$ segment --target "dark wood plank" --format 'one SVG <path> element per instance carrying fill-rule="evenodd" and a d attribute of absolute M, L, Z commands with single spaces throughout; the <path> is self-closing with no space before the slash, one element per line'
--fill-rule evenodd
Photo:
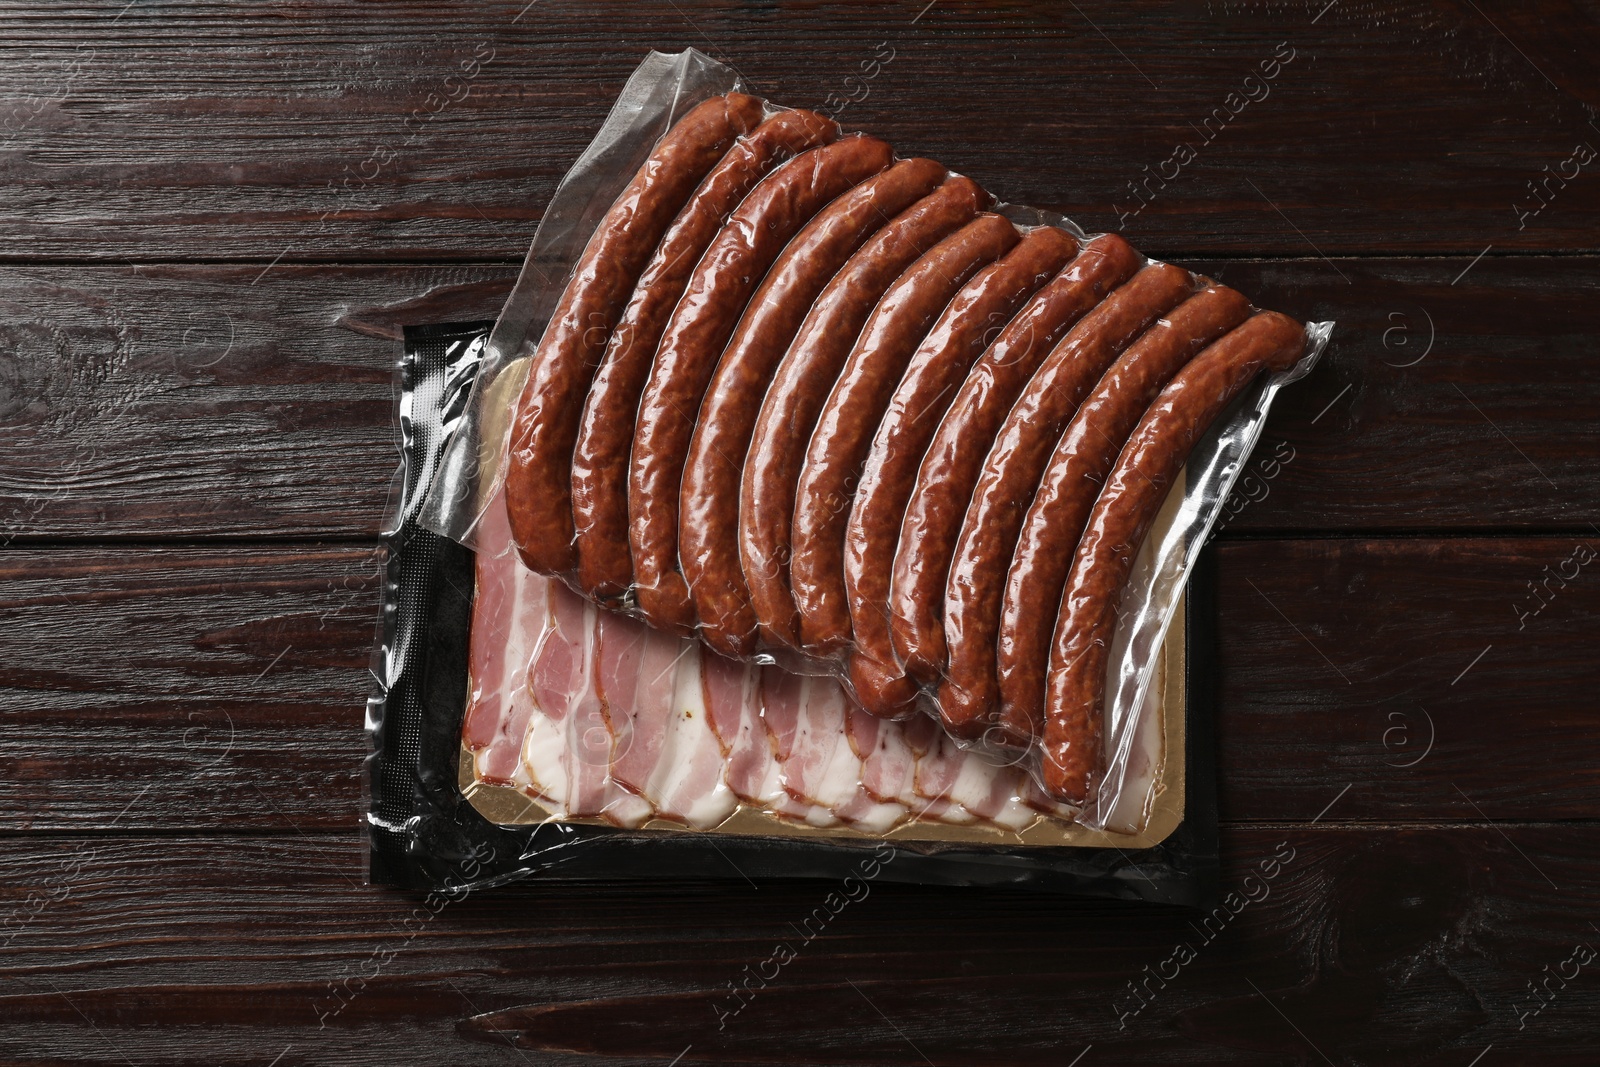
<path fill-rule="evenodd" d="M 10 11 L 0 59 L 0 512 L 0 1061 L 7 1063 L 1008 1064 L 1587 1064 L 1594 1060 L 1597 818 L 1591 657 L 1600 593 L 1578 544 L 1600 551 L 1600 486 L 1594 466 L 1598 160 L 1565 182 L 1547 176 L 1600 143 L 1594 2 L 1228 5 L 906 3 L 430 4 L 401 0 L 136 5 L 78 2 Z M 447 904 L 361 885 L 361 711 L 379 579 L 374 541 L 394 465 L 391 373 L 402 323 L 494 316 L 548 199 L 647 48 L 715 51 L 775 100 L 804 107 L 859 90 L 843 120 L 972 174 L 1006 199 L 1054 208 L 1235 285 L 1265 306 L 1342 323 L 1324 366 L 1283 398 L 1215 551 L 1224 891 L 1258 896 L 1233 918 L 1026 896 L 875 884 L 806 944 L 796 930 L 839 887 L 824 883 L 511 887 Z M 1213 142 L 1198 127 L 1266 59 L 1295 55 Z M 782 942 L 800 954 L 734 1017 L 730 990 Z M 1183 142 L 1199 149 L 1141 210 L 1136 190 Z M 847 81 L 888 47 L 895 57 L 873 78 Z"/>
<path fill-rule="evenodd" d="M 1217 638 L 1222 812 L 1231 821 L 1309 821 L 1343 788 L 1339 817 L 1361 820 L 1600 818 L 1600 781 L 1584 761 L 1558 758 L 1600 744 L 1592 708 L 1593 669 L 1582 650 L 1600 622 L 1600 563 L 1567 563 L 1578 540 L 1600 554 L 1600 535 L 1585 539 L 1345 540 L 1233 543 L 1219 549 Z M 379 579 L 376 553 L 360 547 L 134 548 L 112 552 L 102 548 L 12 550 L 0 555 L 0 690 L 7 703 L 7 743 L 0 751 L 0 829 L 85 830 L 123 824 L 167 828 L 331 829 L 352 825 L 360 809 L 361 712 Z M 1528 582 L 1548 583 L 1548 604 L 1519 629 L 1515 607 L 1535 608 Z"/>
<path fill-rule="evenodd" d="M 1067 211 L 1092 228 L 1122 227 L 1151 253 L 1448 252 L 1593 249 L 1600 188 L 1591 162 L 1563 185 L 1553 178 L 1542 210 L 1528 187 L 1573 158 L 1577 144 L 1600 145 L 1591 117 L 1600 100 L 1589 60 L 1600 41 L 1593 6 L 1552 0 L 1488 17 L 1474 5 L 1442 0 L 1381 7 L 1308 1 L 1284 5 L 1057 4 L 1044 2 L 899 4 L 689 2 L 645 6 L 514 0 L 483 4 L 374 3 L 362 5 L 232 2 L 216 4 L 50 6 L 17 17 L 0 48 L 0 233 L 5 256 L 118 259 L 231 257 L 270 261 L 521 256 L 553 188 L 599 126 L 627 76 L 648 49 L 703 48 L 735 65 L 754 88 L 789 106 L 855 97 L 843 119 L 975 176 L 1007 200 Z M 863 81 L 881 41 L 894 58 Z"/>
<path fill-rule="evenodd" d="M 513 275 L 511 267 L 278 267 L 257 281 L 259 267 L 148 266 L 136 268 L 0 268 L 0 282 L 12 295 L 0 307 L 0 325 L 17 358 L 0 366 L 0 436 L 10 462 L 0 481 L 0 537 L 375 536 L 395 466 L 392 370 L 401 323 L 494 317 Z M 1600 419 L 1600 383 L 1592 372 L 1592 337 L 1600 331 L 1600 258 L 1497 260 L 1344 260 L 1345 284 L 1322 262 L 1185 260 L 1269 306 L 1341 323 L 1322 366 L 1281 398 L 1257 456 L 1293 456 L 1275 478 L 1250 481 L 1225 533 L 1517 527 L 1584 530 L 1600 511 L 1600 467 L 1589 461 Z"/>
<path fill-rule="evenodd" d="M 134 548 L 0 553 L 0 698 L 6 710 L 0 826 L 10 829 L 185 826 L 271 829 L 352 826 L 358 818 L 365 743 L 361 729 L 382 564 L 378 550 L 344 547 L 236 551 Z"/>
<path fill-rule="evenodd" d="M 1587 921 L 1598 905 L 1595 825 L 1378 829 L 1238 829 L 1225 835 L 1224 912 L 1216 917 L 1008 893 L 869 884 L 808 942 L 801 925 L 839 887 L 826 883 L 625 886 L 534 884 L 432 902 L 359 886 L 359 855 L 352 839 L 120 838 L 10 842 L 3 880 L 8 967 L 0 988 L 0 1054 L 9 1063 L 259 1064 L 445 1062 L 808 1064 L 1065 1064 L 1092 1044 L 1093 1063 L 1464 1065 L 1493 1043 L 1499 1062 L 1589 1063 L 1600 988 L 1572 954 L 1600 940 Z M 761 969 L 781 942 L 797 954 L 735 1015 L 728 986 Z M 497 1031 L 516 1033 L 529 1052 L 461 1043 Z M 1537 1014 L 1529 985 L 1563 970 Z M 1131 988 L 1148 981 L 1150 1003 L 1140 1011 Z M 1194 958 L 1174 963 L 1179 944 Z"/>
<path fill-rule="evenodd" d="M 1351 786 L 1337 809 L 1341 817 L 1378 820 L 1487 817 L 1510 819 L 1594 818 L 1600 807 L 1600 776 L 1578 753 L 1589 751 L 1595 724 L 1593 636 L 1600 625 L 1600 531 L 1573 538 L 1252 542 L 1225 545 L 1218 550 L 1217 608 L 1222 810 L 1230 818 L 1310 818 L 1321 808 L 1323 794 Z"/>
<path fill-rule="evenodd" d="M 376 534 L 396 465 L 393 382 L 402 324 L 496 317 L 513 273 L 509 268 L 443 267 L 276 268 L 263 277 L 261 268 L 155 266 L 100 269 L 6 268 L 0 271 L 0 324 L 8 355 L 0 364 L 0 436 L 8 462 L 0 483 L 0 534 L 6 541 L 20 533 L 96 537 L 130 535 L 181 537 L 201 533 Z"/>
<path fill-rule="evenodd" d="M 1555 258 L 1486 260 L 1342 261 L 1337 277 L 1328 265 L 1200 262 L 1193 265 L 1248 294 L 1260 306 L 1284 310 L 1307 320 L 1335 319 L 1338 323 L 1328 354 L 1309 378 L 1284 391 L 1264 433 L 1254 475 L 1227 525 L 1228 533 L 1342 530 L 1560 528 L 1593 533 L 1600 506 L 1593 457 L 1600 448 L 1600 386 L 1595 381 L 1593 337 L 1600 332 L 1600 306 L 1595 299 L 1600 263 Z M 1261 459 L 1286 457 L 1277 477 L 1266 476 Z"/>

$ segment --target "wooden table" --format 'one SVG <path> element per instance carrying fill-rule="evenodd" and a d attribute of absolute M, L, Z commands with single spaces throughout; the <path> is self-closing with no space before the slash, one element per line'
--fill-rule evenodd
<path fill-rule="evenodd" d="M 1317 1 L 1264 4 L 826 3 L 198 3 L 9 4 L 0 41 L 0 543 L 0 1060 L 8 1064 L 780 1063 L 787 1064 L 1593 1064 L 1600 1008 L 1600 717 L 1600 526 L 1600 137 L 1595 4 Z M 795 106 L 850 99 L 843 119 L 963 170 L 1009 199 L 1060 210 L 1301 317 L 1339 320 L 1329 355 L 1276 409 L 1258 455 L 1288 454 L 1214 545 L 1223 887 L 1251 898 L 1212 938 L 1185 912 L 1010 893 L 875 885 L 723 1030 L 710 1006 L 827 888 L 731 880 L 629 886 L 528 884 L 417 912 L 419 898 L 362 884 L 362 706 L 376 599 L 379 525 L 395 460 L 391 381 L 400 324 L 494 315 L 548 199 L 645 50 L 689 45 L 736 65 L 756 90 Z"/>

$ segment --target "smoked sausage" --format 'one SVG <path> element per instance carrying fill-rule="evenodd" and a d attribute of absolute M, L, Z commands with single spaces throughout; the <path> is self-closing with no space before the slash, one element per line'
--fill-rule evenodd
<path fill-rule="evenodd" d="M 819 417 L 798 482 L 792 531 L 791 586 L 799 613 L 802 645 L 811 654 L 826 655 L 843 650 L 851 637 L 851 626 L 843 573 L 844 535 L 857 480 L 878 424 L 911 357 L 940 313 L 972 275 L 1010 250 L 1021 238 L 1015 226 L 1001 215 L 983 214 L 924 254 L 884 293 L 861 331 Z"/>
<path fill-rule="evenodd" d="M 949 662 L 935 697 L 947 729 L 958 736 L 979 736 L 997 710 L 996 645 L 1005 578 L 1023 519 L 1049 457 L 1077 406 L 1121 351 L 1157 318 L 1179 304 L 1194 288 L 1191 274 L 1175 266 L 1152 263 L 1076 324 L 1039 368 L 1011 410 L 989 452 L 961 528 L 946 585 L 944 626 Z"/>
<path fill-rule="evenodd" d="M 764 106 L 758 98 L 736 93 L 712 98 L 695 107 L 669 130 L 596 228 L 584 250 L 534 352 L 513 421 L 505 481 L 507 513 L 521 558 L 533 570 L 552 575 L 571 575 L 576 565 L 570 494 L 571 463 L 583 401 L 623 307 L 658 242 L 700 182 L 738 139 L 761 121 Z"/>
<path fill-rule="evenodd" d="M 1304 351 L 1304 328 L 1298 323 L 1276 312 L 1259 313 L 1196 356 L 1167 384 L 1130 436 L 1099 495 L 1076 550 L 1054 629 L 1047 687 L 1043 766 L 1046 790 L 1062 801 L 1082 804 L 1096 791 L 1103 760 L 1102 726 L 1107 661 L 1123 590 L 1139 549 L 1172 484 L 1194 446 L 1212 422 L 1261 370 L 1286 370 Z"/>
<path fill-rule="evenodd" d="M 1062 228 L 1040 227 L 1031 231 L 1005 256 L 979 271 L 955 296 L 914 353 L 878 425 L 857 488 L 846 531 L 844 571 L 854 642 L 851 670 L 857 702 L 870 713 L 890 718 L 910 709 L 918 689 L 900 667 L 893 648 L 888 611 L 890 578 L 902 522 L 919 464 L 949 402 L 979 356 L 1012 319 L 1018 308 L 1078 253 L 1078 242 Z"/>
<path fill-rule="evenodd" d="M 891 586 L 890 613 L 895 649 L 910 676 L 925 685 L 935 685 L 947 662 L 942 619 L 945 586 L 957 536 L 985 458 L 1009 410 L 1037 368 L 1068 330 L 1138 269 L 1143 259 L 1123 238 L 1107 234 L 1088 241 L 1076 259 L 1038 293 L 1009 323 L 962 383 L 922 459 L 898 539 Z"/>
<path fill-rule="evenodd" d="M 628 468 L 638 404 L 659 342 L 671 314 L 703 252 L 750 190 L 775 166 L 798 153 L 838 138 L 837 124 L 813 111 L 793 110 L 778 113 L 741 139 L 705 178 L 655 250 L 613 332 L 585 401 L 572 461 L 571 493 L 579 588 L 592 598 L 603 602 L 627 591 L 634 575 L 628 538 Z"/>
<path fill-rule="evenodd" d="M 740 563 L 737 539 L 740 483 L 756 417 L 775 369 L 821 290 L 863 243 L 892 218 L 937 187 L 948 173 L 942 165 L 927 159 L 907 159 L 867 180 L 826 207 L 788 244 L 753 297 L 720 360 L 704 400 L 690 446 L 680 497 L 679 560 L 694 600 L 702 639 L 725 655 L 740 657 L 754 652 L 757 635 L 756 619 Z"/>
<path fill-rule="evenodd" d="M 798 616 L 789 584 L 790 541 L 796 486 L 816 420 L 866 319 L 884 292 L 915 260 L 972 219 L 990 201 L 986 193 L 969 178 L 954 176 L 895 218 L 856 252 L 819 295 L 779 364 L 760 408 L 741 479 L 739 510 L 739 557 L 763 643 L 776 648 L 799 648 Z"/>
<path fill-rule="evenodd" d="M 663 333 L 638 410 L 629 469 L 629 539 L 634 571 L 634 592 L 638 611 L 658 628 L 681 634 L 692 631 L 694 607 L 678 563 L 678 507 L 683 469 L 701 401 L 719 359 L 752 293 L 789 239 L 827 203 L 891 164 L 892 149 L 880 139 L 857 135 L 807 151 L 770 173 L 744 200 L 702 256 Z"/>
<path fill-rule="evenodd" d="M 1000 725 L 1003 736 L 1012 743 L 1029 743 L 1042 729 L 1045 681 L 1055 615 L 1079 538 L 1105 479 L 1130 433 L 1161 389 L 1196 353 L 1246 320 L 1251 310 L 1247 299 L 1230 288 L 1211 284 L 1157 322 L 1118 358 L 1079 408 L 1053 453 L 1025 519 L 1008 574 L 1001 616 L 997 662 L 1000 697 Z"/>

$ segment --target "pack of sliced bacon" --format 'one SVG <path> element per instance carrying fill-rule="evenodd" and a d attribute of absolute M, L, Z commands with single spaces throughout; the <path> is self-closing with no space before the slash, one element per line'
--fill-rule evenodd
<path fill-rule="evenodd" d="M 1332 329 L 1254 307 L 1245 295 L 1051 213 L 1007 204 L 940 161 L 898 157 L 889 143 L 810 110 L 783 108 L 745 92 L 732 71 L 692 51 L 647 57 L 549 206 L 518 284 L 488 340 L 468 402 L 432 477 L 421 521 L 475 552 L 460 783 L 502 822 L 551 821 L 748 834 L 995 840 L 1058 846 L 1152 843 L 1182 818 L 1184 630 L 1174 624 L 1186 581 L 1280 388 L 1311 370 Z"/>

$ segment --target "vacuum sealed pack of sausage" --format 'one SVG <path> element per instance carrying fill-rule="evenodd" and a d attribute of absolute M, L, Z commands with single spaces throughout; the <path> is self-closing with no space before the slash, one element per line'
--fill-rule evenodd
<path fill-rule="evenodd" d="M 513 834 L 517 861 L 483 878 L 572 864 L 614 875 L 640 855 L 743 855 L 761 873 L 829 876 L 877 841 L 909 859 L 885 877 L 952 883 L 1019 883 L 1167 901 L 1197 901 L 1212 865 L 1205 670 L 1203 546 L 1281 388 L 1309 371 L 1332 329 L 1254 308 L 1244 295 L 1043 211 L 1006 204 L 941 162 L 897 156 L 885 140 L 750 95 L 729 69 L 694 51 L 647 57 L 547 208 L 521 276 L 493 331 L 462 334 L 429 374 L 415 361 L 434 335 L 408 336 L 408 474 L 394 565 L 425 585 L 392 613 L 417 624 L 405 657 L 384 656 L 374 706 L 374 801 L 375 869 L 398 881 L 402 844 L 415 881 L 438 881 L 423 823 L 476 833 Z M 428 689 L 436 706 L 413 730 L 448 742 L 393 752 L 406 687 Z"/>

